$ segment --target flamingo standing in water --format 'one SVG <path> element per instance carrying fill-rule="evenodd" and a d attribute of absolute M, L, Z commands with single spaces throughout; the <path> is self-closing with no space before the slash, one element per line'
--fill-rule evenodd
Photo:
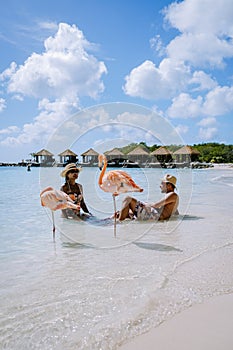
<path fill-rule="evenodd" d="M 52 187 L 47 187 L 40 193 L 41 203 L 42 206 L 48 207 L 52 211 L 53 229 L 53 240 L 55 237 L 55 226 L 54 215 L 54 211 L 61 209 L 66 209 L 68 208 L 80 210 L 80 206 L 75 204 L 68 194 L 62 191 L 53 189 Z"/>
<path fill-rule="evenodd" d="M 101 171 L 98 182 L 99 186 L 103 191 L 112 193 L 114 205 L 114 216 L 115 220 L 114 225 L 114 236 L 116 236 L 116 204 L 115 197 L 121 193 L 134 192 L 141 192 L 144 190 L 138 186 L 127 172 L 120 170 L 112 170 L 105 173 L 107 166 L 107 161 L 106 157 L 101 153 L 98 157 L 99 167 Z"/>

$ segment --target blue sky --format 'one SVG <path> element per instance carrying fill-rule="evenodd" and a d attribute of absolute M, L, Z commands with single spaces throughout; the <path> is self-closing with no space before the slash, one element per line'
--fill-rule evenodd
<path fill-rule="evenodd" d="M 29 154 L 47 147 L 49 140 L 56 130 L 77 112 L 100 105 L 118 102 L 139 105 L 149 109 L 169 123 L 180 136 L 184 143 L 191 144 L 213 141 L 233 144 L 233 89 L 232 85 L 233 71 L 233 13 L 232 0 L 218 0 L 214 2 L 210 0 L 158 1 L 120 0 L 116 1 L 102 0 L 33 1 L 25 0 L 8 0 L 5 4 L 1 4 L 0 19 L 0 42 L 1 48 L 0 71 L 0 162 L 11 161 L 19 161 L 29 158 Z M 94 147 L 101 142 L 101 129 L 93 128 L 91 134 L 86 132 L 85 141 L 76 145 L 74 150 L 79 154 L 90 147 Z M 103 133 L 102 140 L 120 139 L 115 127 L 109 129 L 109 135 Z M 104 118 L 91 113 L 87 124 L 92 128 Z M 61 144 L 61 151 L 74 145 L 74 140 L 70 143 Z M 135 141 L 146 141 L 150 144 L 149 139 L 141 140 L 135 136 Z M 105 133 L 108 121 L 105 110 Z M 125 143 L 133 138 L 124 136 Z M 134 118 L 128 114 L 127 122 Z"/>

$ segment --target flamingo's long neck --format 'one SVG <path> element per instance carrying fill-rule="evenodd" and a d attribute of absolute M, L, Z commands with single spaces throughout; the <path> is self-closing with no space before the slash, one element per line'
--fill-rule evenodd
<path fill-rule="evenodd" d="M 100 174 L 98 183 L 100 187 L 102 184 L 102 180 L 106 170 L 107 166 L 107 162 L 105 158 L 103 158 L 104 165 L 102 169 Z"/>

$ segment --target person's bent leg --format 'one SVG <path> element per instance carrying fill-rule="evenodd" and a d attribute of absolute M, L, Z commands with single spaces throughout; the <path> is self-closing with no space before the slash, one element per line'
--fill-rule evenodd
<path fill-rule="evenodd" d="M 120 212 L 119 219 L 121 221 L 125 219 L 131 217 L 129 216 L 129 212 L 131 209 L 133 213 L 137 202 L 138 201 L 134 198 L 129 196 L 125 197 L 125 198 L 122 203 L 122 208 Z"/>

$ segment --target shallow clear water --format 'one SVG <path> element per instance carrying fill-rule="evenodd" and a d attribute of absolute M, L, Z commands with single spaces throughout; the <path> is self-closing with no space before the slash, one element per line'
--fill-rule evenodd
<path fill-rule="evenodd" d="M 68 349 L 115 349 L 126 340 L 163 322 L 176 313 L 211 296 L 233 292 L 233 229 L 232 205 L 233 179 L 233 170 L 170 170 L 178 177 L 178 192 L 180 196 L 180 216 L 167 222 L 152 223 L 124 222 L 117 225 L 117 237 L 113 233 L 113 220 L 103 220 L 114 212 L 111 195 L 100 191 L 97 185 L 98 168 L 84 168 L 79 180 L 83 184 L 86 201 L 95 218 L 89 223 L 62 219 L 59 212 L 54 213 L 57 228 L 55 244 L 52 238 L 51 212 L 40 205 L 39 194 L 40 190 L 48 185 L 59 188 L 62 182 L 59 176 L 60 168 L 34 169 L 29 173 L 25 168 L 0 168 L 1 184 L 0 210 L 1 214 L 0 253 L 1 265 L 0 328 L 0 347 L 4 349 Z M 127 169 L 137 183 L 144 187 L 145 191 L 134 196 L 143 200 L 151 200 L 160 198 L 159 183 L 164 171 L 156 169 Z M 117 197 L 118 210 L 124 195 Z"/>

